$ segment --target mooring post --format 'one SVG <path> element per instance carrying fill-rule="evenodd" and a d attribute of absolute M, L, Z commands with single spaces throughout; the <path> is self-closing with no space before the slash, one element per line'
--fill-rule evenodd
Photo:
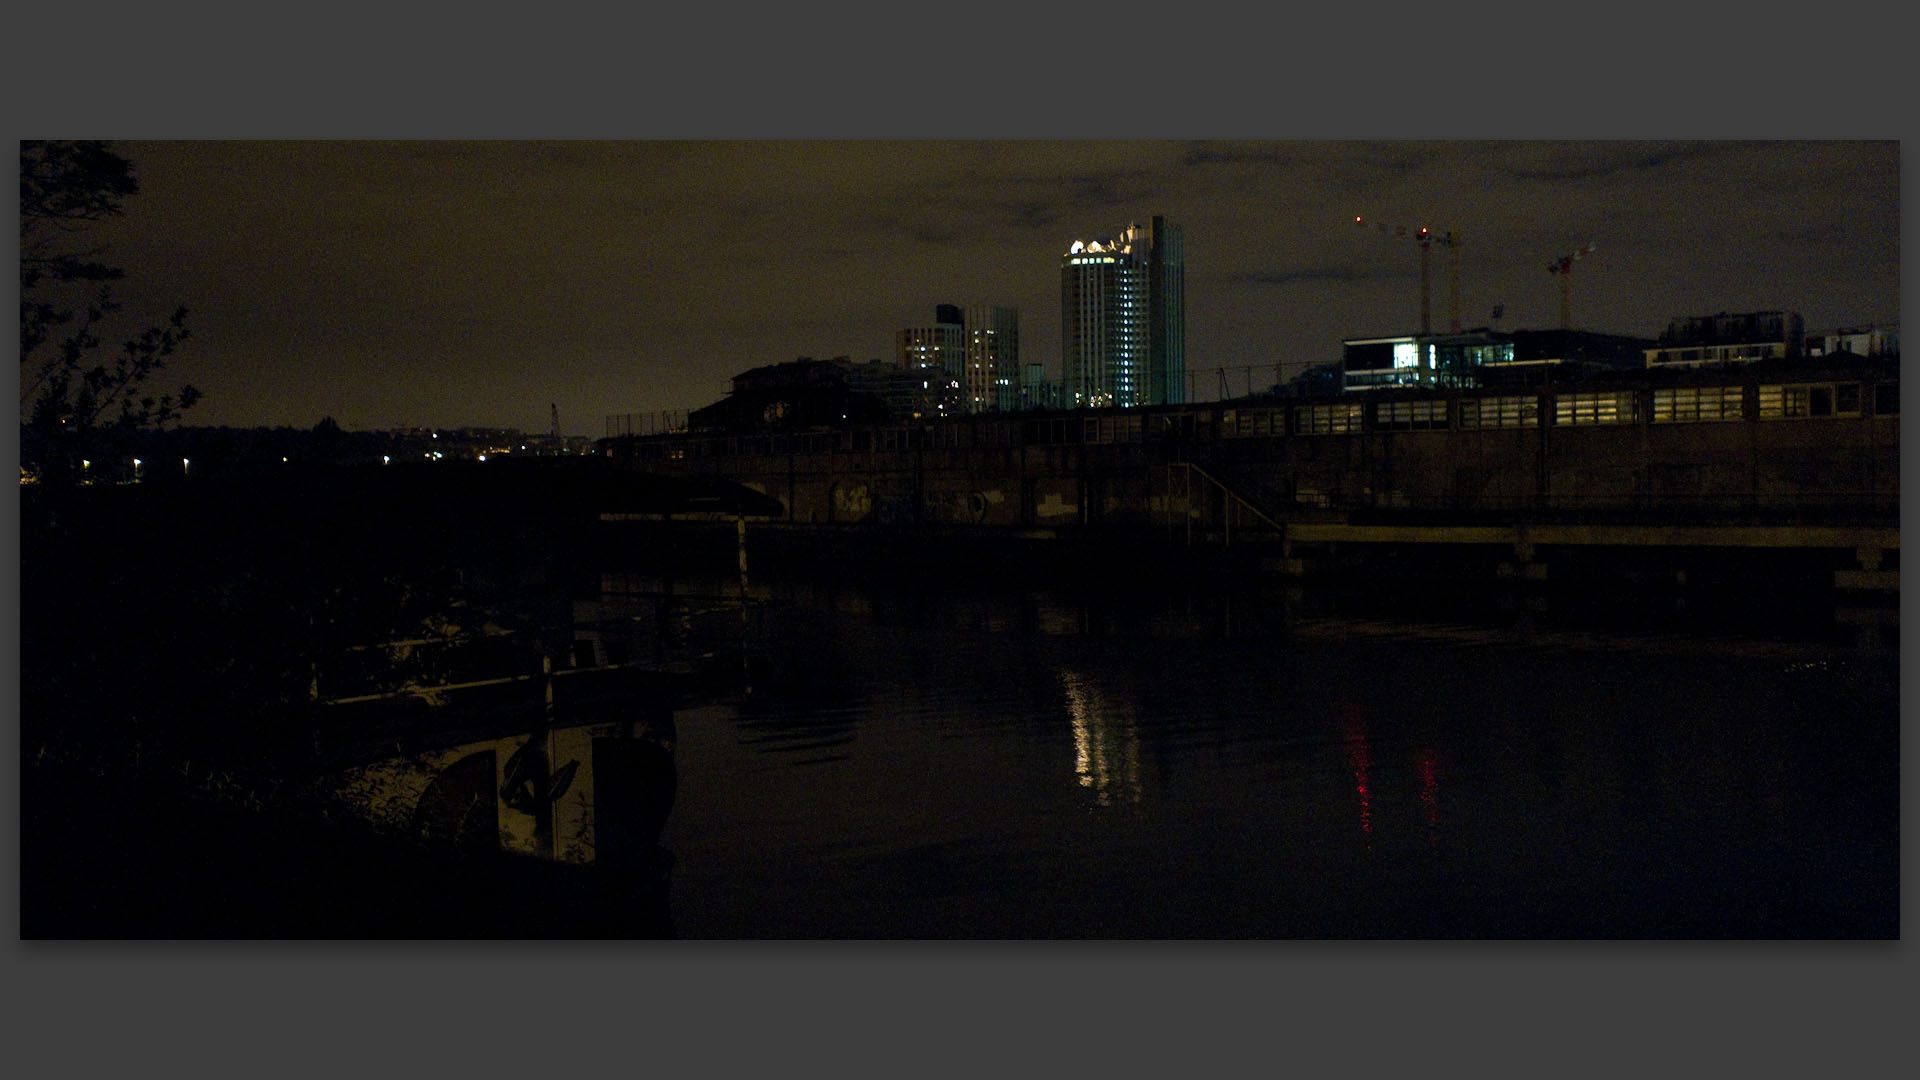
<path fill-rule="evenodd" d="M 1191 548 L 1191 503 L 1190 486 L 1191 478 L 1183 462 L 1182 471 L 1182 519 L 1186 546 Z M 1171 496 L 1171 471 L 1169 477 L 1169 499 Z"/>
<path fill-rule="evenodd" d="M 738 560 L 738 571 L 742 600 L 746 599 L 748 588 L 748 571 L 746 541 L 746 526 L 743 513 L 736 516 L 736 529 Z"/>
<path fill-rule="evenodd" d="M 749 608 L 749 587 L 746 540 L 746 527 L 744 513 L 737 513 L 736 518 L 736 528 L 742 637 L 740 643 L 743 686 L 747 694 L 751 692 L 748 668 L 748 644 L 751 628 Z"/>

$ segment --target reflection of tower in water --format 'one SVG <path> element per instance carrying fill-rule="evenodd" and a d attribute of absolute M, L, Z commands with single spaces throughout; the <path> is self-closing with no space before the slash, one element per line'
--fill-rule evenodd
<path fill-rule="evenodd" d="M 1436 751 L 1430 748 L 1423 748 L 1418 751 L 1417 759 L 1421 788 L 1421 801 L 1426 814 L 1428 845 L 1437 848 L 1439 839 L 1439 810 L 1438 799 L 1439 771 Z"/>
<path fill-rule="evenodd" d="M 1375 737 L 1369 732 L 1368 707 L 1352 702 L 1338 702 L 1336 707 L 1341 717 L 1344 756 L 1357 805 L 1359 829 L 1369 848 L 1375 838 L 1378 772 L 1384 770 L 1390 774 L 1389 781 L 1401 776 L 1392 761 L 1380 762 L 1376 757 Z M 1425 830 L 1425 839 L 1428 847 L 1438 847 L 1440 819 L 1439 793 L 1441 772 L 1437 751 L 1430 746 L 1412 747 L 1412 763 Z"/>
<path fill-rule="evenodd" d="M 1059 675 L 1066 695 L 1075 744 L 1075 769 L 1078 785 L 1092 790 L 1099 806 L 1111 806 L 1116 800 L 1137 805 L 1142 799 L 1139 728 L 1131 702 L 1102 690 L 1089 676 L 1064 668 Z"/>
<path fill-rule="evenodd" d="M 1360 830 L 1370 843 L 1373 831 L 1373 799 L 1371 773 L 1373 762 L 1363 715 L 1360 706 L 1350 703 L 1341 703 L 1347 764 L 1351 770 L 1358 802 Z"/>

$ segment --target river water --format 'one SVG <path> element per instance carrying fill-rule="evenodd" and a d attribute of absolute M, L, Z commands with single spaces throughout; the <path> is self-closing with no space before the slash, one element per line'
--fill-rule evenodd
<path fill-rule="evenodd" d="M 443 568 L 435 549 L 396 569 L 384 549 L 335 563 L 311 585 L 272 547 L 225 566 L 197 553 L 199 529 L 152 554 L 39 539 L 23 625 L 23 907 L 24 936 L 678 936 L 688 938 L 908 938 L 1737 937 L 1898 937 L 1899 685 L 1891 599 L 1853 611 L 1758 564 L 1678 578 L 1642 567 L 1640 593 L 1422 570 L 1365 594 L 1163 557 L 1150 574 L 1131 552 L 994 561 L 990 553 L 887 551 L 884 533 L 832 567 L 804 554 L 755 560 L 751 605 L 740 607 L 734 528 L 717 537 L 617 533 L 603 546 L 485 550 Z M 117 681 L 95 675 L 104 626 L 161 627 L 124 655 Z"/>
<path fill-rule="evenodd" d="M 1457 619 L 1394 616 L 1241 585 L 1170 590 L 1124 602 L 1089 592 L 941 593 L 899 585 L 772 585 L 753 619 L 749 692 L 736 702 L 687 709 L 677 717 L 678 796 L 661 841 L 674 855 L 671 903 L 675 932 L 685 938 L 1848 938 L 1897 936 L 1898 680 L 1892 653 L 1831 635 L 1799 640 L 1680 627 L 1598 628 L 1538 612 Z"/>

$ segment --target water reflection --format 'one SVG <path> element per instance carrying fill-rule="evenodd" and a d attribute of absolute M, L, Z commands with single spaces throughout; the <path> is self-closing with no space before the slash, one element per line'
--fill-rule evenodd
<path fill-rule="evenodd" d="M 1429 847 L 1438 847 L 1440 818 L 1439 805 L 1439 769 L 1436 751 L 1428 746 L 1416 750 L 1416 761 L 1421 787 L 1420 800 L 1425 811 L 1428 830 L 1427 834 Z"/>
<path fill-rule="evenodd" d="M 1357 797 L 1359 829 L 1366 839 L 1371 840 L 1373 831 L 1373 814 L 1371 781 L 1372 755 L 1367 742 L 1367 730 L 1361 707 L 1352 702 L 1341 702 L 1339 708 L 1342 716 L 1344 746 Z"/>
<path fill-rule="evenodd" d="M 692 754 L 696 814 L 675 820 L 674 846 L 688 853 L 675 913 L 694 936 L 1585 936 L 1870 935 L 1888 927 L 1886 905 L 1854 899 L 1861 884 L 1890 880 L 1890 752 L 1891 685 L 1863 676 L 1881 665 L 1842 646 L 1751 637 L 1628 631 L 1538 617 L 1393 618 L 1306 603 L 1302 595 L 1165 596 L 874 588 L 790 589 L 776 586 L 758 646 L 772 659 L 752 701 L 715 714 Z"/>
<path fill-rule="evenodd" d="M 1065 694 L 1075 745 L 1075 772 L 1079 786 L 1091 790 L 1099 807 L 1112 806 L 1116 800 L 1135 805 L 1142 801 L 1140 732 L 1133 702 L 1127 697 L 1109 692 L 1087 673 L 1063 668 L 1058 675 Z"/>

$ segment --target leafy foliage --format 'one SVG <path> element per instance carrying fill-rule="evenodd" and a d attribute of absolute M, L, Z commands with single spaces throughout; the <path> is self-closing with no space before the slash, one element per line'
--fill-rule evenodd
<path fill-rule="evenodd" d="M 82 456 L 95 453 L 103 435 L 158 426 L 177 419 L 202 396 L 191 384 L 156 396 L 148 385 L 189 334 L 184 306 L 168 318 L 124 341 L 119 355 L 108 361 L 97 358 L 103 329 L 122 308 L 109 283 L 124 279 L 124 271 L 100 261 L 100 252 L 82 247 L 77 240 L 87 225 L 121 213 L 124 201 L 139 190 L 133 164 L 99 141 L 22 141 L 21 145 L 21 410 L 24 466 L 48 480 L 71 479 Z"/>

